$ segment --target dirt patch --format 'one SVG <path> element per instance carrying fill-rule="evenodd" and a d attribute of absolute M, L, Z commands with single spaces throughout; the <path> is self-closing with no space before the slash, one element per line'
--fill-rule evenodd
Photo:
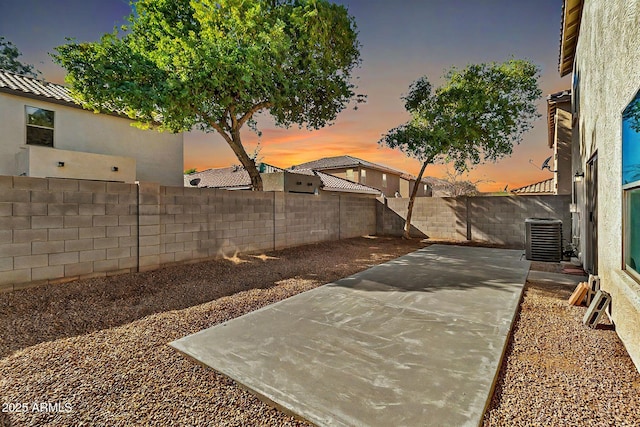
<path fill-rule="evenodd" d="M 152 272 L 81 281 L 54 286 L 46 286 L 0 295 L 0 404 L 12 403 L 11 413 L 0 413 L 0 425 L 22 426 L 27 425 L 137 425 L 296 426 L 305 424 L 266 405 L 228 379 L 187 359 L 166 345 L 169 342 L 299 293 L 352 274 L 425 246 L 418 240 L 405 241 L 398 238 L 359 238 L 251 255 L 240 255 L 227 259 L 163 269 Z M 34 410 L 33 404 L 43 404 L 48 410 Z"/>

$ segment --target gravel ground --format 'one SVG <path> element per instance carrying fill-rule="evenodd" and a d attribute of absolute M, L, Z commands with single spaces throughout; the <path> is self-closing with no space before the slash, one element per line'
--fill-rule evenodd
<path fill-rule="evenodd" d="M 152 272 L 81 281 L 0 294 L 0 384 L 0 426 L 46 425 L 101 426 L 149 425 L 166 426 L 300 426 L 305 424 L 266 405 L 228 379 L 187 359 L 166 345 L 169 342 L 291 296 L 423 247 L 423 243 L 392 238 L 358 238 L 289 249 L 260 255 L 241 255 L 228 259 L 163 269 Z"/>
<path fill-rule="evenodd" d="M 582 325 L 582 319 L 587 308 L 570 306 L 567 301 L 574 287 L 529 283 L 525 289 L 524 297 L 499 376 L 495 392 L 484 420 L 484 426 L 640 426 L 640 376 L 612 327 L 606 319 L 595 330 Z"/>
<path fill-rule="evenodd" d="M 153 425 L 162 426 L 303 426 L 307 425 L 266 405 L 228 379 L 189 360 L 167 346 L 168 342 L 425 246 L 417 240 L 408 242 L 392 238 L 360 238 L 271 252 L 257 256 L 243 255 L 224 260 L 169 268 L 151 272 L 49 286 L 0 295 L 0 404 L 12 413 L 0 413 L 0 426 L 50 425 L 97 426 Z M 573 288 L 529 283 L 485 421 L 484 426 L 640 426 L 640 377 L 610 325 L 592 331 L 581 324 L 585 307 L 571 307 L 566 302 Z M 49 403 L 48 407 L 33 407 L 33 403 Z M 71 408 L 67 414 L 57 410 Z"/>

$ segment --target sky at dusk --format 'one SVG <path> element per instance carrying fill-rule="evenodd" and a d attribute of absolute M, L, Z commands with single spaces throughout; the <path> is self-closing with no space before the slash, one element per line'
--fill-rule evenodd
<path fill-rule="evenodd" d="M 367 94 L 367 102 L 356 110 L 344 110 L 331 126 L 315 131 L 276 128 L 266 114 L 257 116 L 262 136 L 258 137 L 247 128 L 242 135 L 248 153 L 252 153 L 260 141 L 262 161 L 285 168 L 322 157 L 348 154 L 416 174 L 421 164 L 399 152 L 379 146 L 377 142 L 384 132 L 408 120 L 401 98 L 413 81 L 424 75 L 437 87 L 445 70 L 452 66 L 463 67 L 468 63 L 504 61 L 512 57 L 530 59 L 542 69 L 540 85 L 544 95 L 539 102 L 539 111 L 542 115 L 511 156 L 498 162 L 478 166 L 468 175 L 471 180 L 481 180 L 480 188 L 484 191 L 498 191 L 505 187 L 514 188 L 552 177 L 550 172 L 537 170 L 528 160 L 539 165 L 553 153 L 547 146 L 546 95 L 571 87 L 569 76 L 561 79 L 557 70 L 562 0 L 513 1 L 509 0 L 333 0 L 346 6 L 357 22 L 361 47 L 362 66 L 356 72 L 357 93 Z M 53 62 L 49 54 L 68 37 L 81 41 L 95 41 L 118 25 L 123 24 L 131 9 L 126 0 L 0 0 L 0 34 L 17 46 L 23 54 L 20 61 L 35 65 L 49 82 L 64 83 L 64 70 Z M 184 151 L 185 169 L 194 167 L 200 170 L 240 163 L 220 135 L 191 132 L 186 134 Z M 426 175 L 444 177 L 445 165 L 427 167 Z"/>

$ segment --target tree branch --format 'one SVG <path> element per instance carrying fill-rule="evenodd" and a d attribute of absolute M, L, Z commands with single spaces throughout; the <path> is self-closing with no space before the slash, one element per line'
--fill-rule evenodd
<path fill-rule="evenodd" d="M 222 135 L 226 142 L 231 145 L 233 142 L 230 136 L 225 132 L 224 127 L 222 124 L 217 123 L 214 121 L 209 121 L 209 125 L 215 129 L 218 133 Z"/>
<path fill-rule="evenodd" d="M 231 133 L 240 129 L 240 126 L 238 126 L 238 121 L 236 117 L 235 111 L 235 107 L 234 105 L 230 105 L 228 110 L 230 119 L 231 121 Z"/>
<path fill-rule="evenodd" d="M 251 118 L 253 114 L 254 114 L 262 109 L 267 108 L 272 106 L 272 102 L 267 101 L 256 104 L 255 106 L 254 106 L 241 117 L 237 122 L 240 127 L 249 119 Z"/>

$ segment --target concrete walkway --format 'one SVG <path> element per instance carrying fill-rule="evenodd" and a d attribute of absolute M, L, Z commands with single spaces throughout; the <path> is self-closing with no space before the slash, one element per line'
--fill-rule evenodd
<path fill-rule="evenodd" d="M 433 245 L 341 280 L 301 294 L 171 343 L 174 348 L 233 379 L 265 400 L 304 419 L 321 426 L 478 426 L 487 404 L 526 279 L 530 262 L 521 259 L 522 251 L 485 248 Z"/>

